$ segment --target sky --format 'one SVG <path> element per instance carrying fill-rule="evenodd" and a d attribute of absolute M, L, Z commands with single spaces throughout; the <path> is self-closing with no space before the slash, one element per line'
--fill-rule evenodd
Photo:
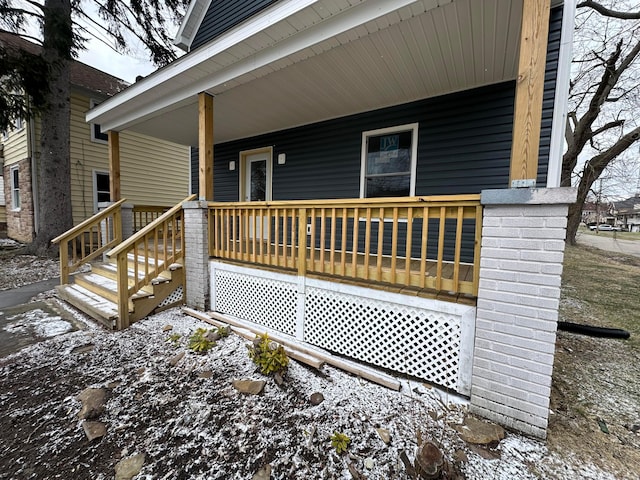
<path fill-rule="evenodd" d="M 156 67 L 148 60 L 148 56 L 141 50 L 129 55 L 123 55 L 116 52 L 100 41 L 93 39 L 87 43 L 86 50 L 81 51 L 78 60 L 91 66 L 117 77 L 130 83 L 134 83 L 136 76 L 140 75 L 145 76 L 156 70 Z"/>

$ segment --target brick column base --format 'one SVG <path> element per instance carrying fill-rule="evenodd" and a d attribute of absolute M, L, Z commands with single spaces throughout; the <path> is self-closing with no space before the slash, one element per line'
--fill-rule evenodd
<path fill-rule="evenodd" d="M 210 290 L 209 285 L 210 280 L 209 269 L 208 236 L 208 213 L 207 202 L 194 201 L 183 204 L 185 219 L 184 245 L 185 257 L 185 274 L 186 304 L 190 307 L 203 311 L 209 310 L 210 306 L 209 294 Z"/>
<path fill-rule="evenodd" d="M 575 189 L 557 188 L 553 189 L 519 189 L 482 191 L 482 201 L 484 207 L 479 288 L 477 304 L 476 332 L 471 395 L 471 411 L 509 427 L 540 438 L 546 438 L 553 366 L 568 207 L 577 198 Z"/>

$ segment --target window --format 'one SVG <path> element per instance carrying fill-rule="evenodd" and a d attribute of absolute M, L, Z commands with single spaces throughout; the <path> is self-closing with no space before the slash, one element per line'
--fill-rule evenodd
<path fill-rule="evenodd" d="M 417 149 L 417 141 L 418 123 L 364 132 L 362 142 L 361 198 L 370 197 L 392 197 L 411 196 L 415 195 L 415 180 Z"/>
<path fill-rule="evenodd" d="M 19 183 L 19 172 L 18 165 L 10 168 L 11 194 L 11 206 L 13 210 L 19 210 L 21 206 L 20 190 Z"/>
<path fill-rule="evenodd" d="M 6 204 L 4 194 L 4 177 L 0 175 L 0 206 L 5 206 Z"/>
<path fill-rule="evenodd" d="M 14 119 L 13 125 L 14 123 L 14 128 L 16 131 L 21 130 L 24 126 L 24 121 L 21 117 L 17 117 L 19 118 Z"/>
<path fill-rule="evenodd" d="M 100 124 L 91 124 L 91 140 L 98 143 L 108 143 L 108 137 L 107 133 L 103 133 L 101 130 Z M 99 102 L 91 98 L 90 103 L 90 108 L 94 108 L 96 106 L 101 102 Z"/>
<path fill-rule="evenodd" d="M 94 211 L 98 212 L 98 205 L 103 202 L 111 202 L 110 191 L 110 181 L 108 172 L 104 172 L 94 171 Z"/>

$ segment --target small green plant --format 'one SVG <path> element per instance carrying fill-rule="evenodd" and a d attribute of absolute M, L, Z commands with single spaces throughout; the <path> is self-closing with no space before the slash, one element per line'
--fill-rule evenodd
<path fill-rule="evenodd" d="M 228 336 L 230 332 L 230 328 L 228 327 L 218 327 L 216 331 L 216 332 L 220 338 L 223 338 Z"/>
<path fill-rule="evenodd" d="M 249 356 L 254 363 L 260 368 L 261 373 L 267 375 L 273 373 L 280 373 L 284 371 L 289 363 L 289 359 L 283 347 L 275 342 L 269 339 L 268 334 L 265 333 L 261 335 L 257 335 L 252 344 L 248 346 L 249 352 Z"/>
<path fill-rule="evenodd" d="M 167 338 L 167 342 L 170 342 L 174 344 L 175 345 L 177 345 L 179 341 L 182 337 L 180 334 L 174 333 Z"/>
<path fill-rule="evenodd" d="M 335 432 L 330 438 L 332 446 L 336 451 L 339 454 L 346 452 L 351 441 L 351 439 L 345 434 L 339 432 Z"/>
<path fill-rule="evenodd" d="M 199 328 L 189 337 L 189 348 L 197 353 L 205 353 L 214 346 L 215 346 L 215 342 L 207 338 L 208 330 L 203 328 Z"/>

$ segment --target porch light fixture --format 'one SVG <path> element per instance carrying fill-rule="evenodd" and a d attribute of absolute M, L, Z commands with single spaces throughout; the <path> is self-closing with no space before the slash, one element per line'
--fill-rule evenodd
<path fill-rule="evenodd" d="M 280 165 L 284 165 L 286 162 L 286 154 L 284 153 L 280 153 L 278 156 L 278 164 Z"/>
<path fill-rule="evenodd" d="M 234 161 L 230 161 L 229 164 L 229 169 L 230 171 L 234 171 L 236 167 L 236 162 Z"/>

